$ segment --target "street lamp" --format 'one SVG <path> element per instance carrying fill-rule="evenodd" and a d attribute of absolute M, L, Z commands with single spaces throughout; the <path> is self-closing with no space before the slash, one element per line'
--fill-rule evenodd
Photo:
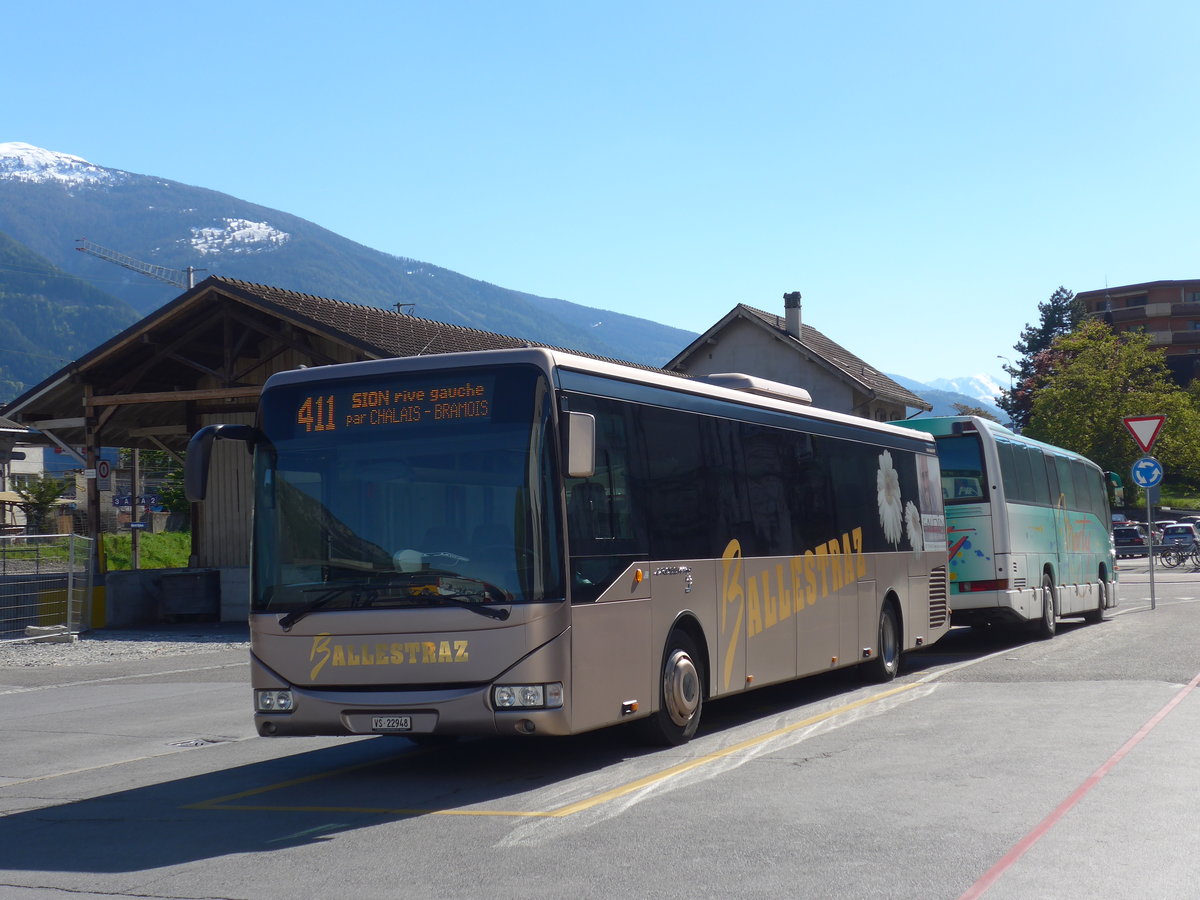
<path fill-rule="evenodd" d="M 1011 372 L 1012 365 L 1011 361 L 1008 357 L 1001 355 L 997 355 L 997 358 L 1004 361 L 1009 364 L 1005 369 L 1009 376 L 1010 387 L 1009 388 L 1009 394 L 1011 399 L 1013 386 L 1012 377 L 1012 370 Z"/>
<path fill-rule="evenodd" d="M 1007 401 L 1011 410 L 1014 404 L 1012 365 L 1011 361 L 1008 357 L 998 354 L 996 358 L 1003 360 L 1008 364 L 1005 369 L 1009 377 L 1009 388 L 1007 396 Z M 1010 419 L 1009 426 L 1015 431 L 1019 431 L 1013 418 L 1011 411 L 1009 414 Z"/>

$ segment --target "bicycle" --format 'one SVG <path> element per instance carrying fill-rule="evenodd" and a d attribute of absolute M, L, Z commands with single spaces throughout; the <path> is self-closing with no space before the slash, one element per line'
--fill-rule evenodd
<path fill-rule="evenodd" d="M 1187 561 L 1194 567 L 1200 568 L 1200 545 L 1193 543 L 1184 545 L 1173 545 L 1162 547 L 1159 552 L 1159 561 L 1166 567 L 1176 567 Z"/>
<path fill-rule="evenodd" d="M 1159 562 L 1166 567 L 1178 567 L 1190 554 L 1189 548 L 1178 546 L 1168 546 L 1162 548 L 1159 554 Z"/>

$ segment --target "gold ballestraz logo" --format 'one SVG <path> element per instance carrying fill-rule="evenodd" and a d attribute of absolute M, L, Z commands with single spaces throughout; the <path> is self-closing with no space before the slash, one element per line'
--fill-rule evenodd
<path fill-rule="evenodd" d="M 315 681 L 327 664 L 333 668 L 444 664 L 463 663 L 468 661 L 468 640 L 374 642 L 335 642 L 328 632 L 313 636 L 309 662 L 314 663 L 310 673 L 310 680 Z"/>
<path fill-rule="evenodd" d="M 866 576 L 867 565 L 863 550 L 863 532 L 860 526 L 799 555 L 763 565 L 756 573 L 748 571 L 739 540 L 734 539 L 728 543 L 722 555 L 721 630 L 727 640 L 722 672 L 724 687 L 729 688 L 744 623 L 748 640 L 814 605 L 820 600 Z"/>

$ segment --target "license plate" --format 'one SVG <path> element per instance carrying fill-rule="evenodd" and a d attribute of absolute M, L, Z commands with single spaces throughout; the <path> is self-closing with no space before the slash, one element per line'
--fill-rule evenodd
<path fill-rule="evenodd" d="M 398 715 L 394 716 L 374 716 L 372 719 L 372 730 L 377 732 L 382 731 L 411 731 L 412 725 L 411 716 L 403 715 Z"/>

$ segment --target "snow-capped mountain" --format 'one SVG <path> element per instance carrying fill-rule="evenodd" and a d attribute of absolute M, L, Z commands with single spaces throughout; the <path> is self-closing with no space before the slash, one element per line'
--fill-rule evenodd
<path fill-rule="evenodd" d="M 96 166 L 78 156 L 46 150 L 21 142 L 0 143 L 0 178 L 29 183 L 54 183 L 62 185 L 109 185 L 122 183 L 130 177 L 128 173 Z"/>
<path fill-rule="evenodd" d="M 995 396 L 979 396 L 990 380 L 988 376 L 968 376 L 959 378 L 939 379 L 933 382 L 924 383 L 898 374 L 888 373 L 890 378 L 929 402 L 933 408 L 931 412 L 924 415 L 937 416 L 950 416 L 959 414 L 959 407 L 972 407 L 982 409 L 1000 423 L 1008 423 L 1008 417 L 996 404 Z M 958 385 L 974 390 L 972 394 L 939 386 L 942 385 Z"/>
<path fill-rule="evenodd" d="M 993 405 L 1003 389 L 992 376 L 985 374 L 978 374 L 955 378 L 939 378 L 928 383 L 930 387 L 940 390 L 962 394 Z"/>
<path fill-rule="evenodd" d="M 72 276 L 97 284 L 144 316 L 180 294 L 180 289 L 81 251 L 80 238 L 146 265 L 183 275 L 192 267 L 205 276 L 219 275 L 384 309 L 405 306 L 418 316 L 645 364 L 662 364 L 693 340 L 696 334 L 639 318 L 503 288 L 427 263 L 384 253 L 356 243 L 298 217 L 200 187 L 96 165 L 78 156 L 46 150 L 24 142 L 0 143 L 0 230 L 27 252 L 48 262 L 60 279 Z M 114 319 L 109 331 L 94 330 L 80 336 L 88 347 L 96 346 L 119 330 Z M 13 369 L 0 351 L 0 369 Z"/>

